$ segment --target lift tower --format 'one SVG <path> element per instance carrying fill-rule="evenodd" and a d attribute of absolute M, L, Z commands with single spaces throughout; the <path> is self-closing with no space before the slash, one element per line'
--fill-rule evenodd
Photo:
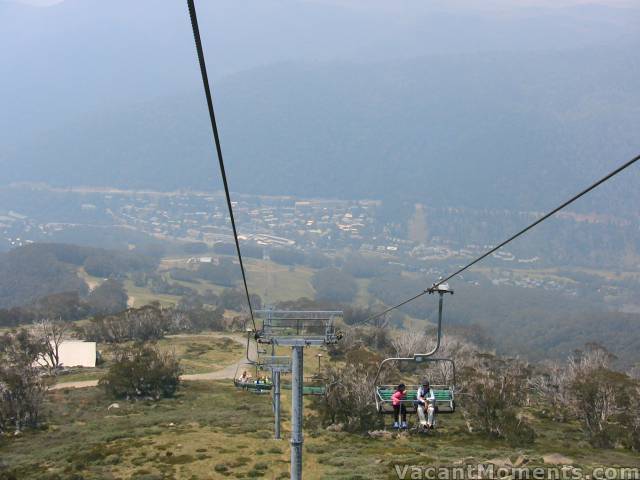
<path fill-rule="evenodd" d="M 336 331 L 336 321 L 343 316 L 343 311 L 299 311 L 277 310 L 262 310 L 257 312 L 259 318 L 262 322 L 255 334 L 257 342 L 274 346 L 291 346 L 292 393 L 291 473 L 289 477 L 293 480 L 302 480 L 302 454 L 303 436 L 302 432 L 303 416 L 303 387 L 304 347 L 318 347 L 335 343 L 341 338 L 341 334 Z"/>
<path fill-rule="evenodd" d="M 274 427 L 274 438 L 278 440 L 281 439 L 281 373 L 291 373 L 291 358 L 288 356 L 275 356 L 272 349 L 272 356 L 263 357 L 258 363 L 260 369 L 270 371 L 273 383 L 273 387 L 272 391 L 273 395 Z M 272 348 L 275 349 L 275 345 L 272 344 Z"/>

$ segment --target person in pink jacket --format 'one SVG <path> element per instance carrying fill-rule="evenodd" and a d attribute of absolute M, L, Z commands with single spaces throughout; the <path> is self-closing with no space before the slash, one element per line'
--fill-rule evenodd
<path fill-rule="evenodd" d="M 405 429 L 408 428 L 407 421 L 407 416 L 406 407 L 403 401 L 406 396 L 406 389 L 405 385 L 400 383 L 391 397 L 394 414 L 394 423 L 393 428 L 401 428 Z"/>

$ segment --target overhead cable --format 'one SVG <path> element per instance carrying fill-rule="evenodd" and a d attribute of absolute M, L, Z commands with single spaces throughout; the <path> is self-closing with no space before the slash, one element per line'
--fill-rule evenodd
<path fill-rule="evenodd" d="M 600 185 L 618 174 L 632 165 L 640 159 L 640 154 L 633 158 L 622 165 L 560 205 L 538 219 L 529 225 L 467 264 L 446 277 L 439 280 L 426 289 L 410 298 L 403 301 L 367 318 L 363 323 L 367 323 L 419 298 L 424 295 L 437 291 L 438 287 L 471 267 L 522 235 L 591 191 Z"/>
<path fill-rule="evenodd" d="M 218 129 L 214 111 L 210 83 L 208 77 L 198 23 L 194 0 L 187 0 L 192 27 L 201 73 L 215 145 L 221 174 L 225 192 L 227 205 L 230 217 L 237 254 L 242 275 L 243 283 L 252 323 L 255 331 L 256 326 L 253 309 L 247 283 L 246 274 L 243 262 L 230 194 L 220 141 Z"/>

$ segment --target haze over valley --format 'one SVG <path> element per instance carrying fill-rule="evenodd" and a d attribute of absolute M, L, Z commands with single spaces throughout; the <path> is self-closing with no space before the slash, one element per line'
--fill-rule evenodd
<path fill-rule="evenodd" d="M 207 58 L 212 73 L 223 147 L 239 210 L 239 226 L 246 248 L 262 243 L 266 235 L 287 240 L 275 247 L 339 258 L 357 251 L 420 277 L 419 281 L 376 300 L 388 303 L 419 288 L 503 239 L 635 152 L 640 123 L 638 6 L 634 2 L 554 5 L 499 2 L 484 5 L 408 2 L 392 7 L 385 2 L 263 2 L 257 11 L 233 2 L 202 6 Z M 119 249 L 143 248 L 144 244 L 179 252 L 185 242 L 203 243 L 210 248 L 230 241 L 228 219 L 218 193 L 221 184 L 212 160 L 211 141 L 187 23 L 183 7 L 169 3 L 83 2 L 68 0 L 44 7 L 4 1 L 0 7 L 7 26 L 0 35 L 5 83 L 0 147 L 3 249 L 39 242 L 63 242 Z M 583 302 L 599 298 L 609 311 L 637 313 L 637 274 L 640 263 L 637 169 L 632 169 L 494 257 L 467 281 L 471 287 L 480 280 L 496 289 L 538 290 Z M 477 322 L 466 309 L 461 323 Z M 121 34 L 114 36 L 110 22 L 117 20 Z M 408 310 L 421 318 L 420 307 Z M 314 207 L 297 207 L 311 200 Z"/>
<path fill-rule="evenodd" d="M 629 480 L 640 476 L 640 160 L 548 218 L 543 215 L 640 153 L 640 2 L 633 0 L 195 0 L 0 0 L 0 480 L 295 478 L 298 461 L 307 480 L 402 478 Z M 224 162 L 218 159 L 192 29 L 196 9 Z M 504 240 L 532 223 L 525 234 L 502 246 Z"/>

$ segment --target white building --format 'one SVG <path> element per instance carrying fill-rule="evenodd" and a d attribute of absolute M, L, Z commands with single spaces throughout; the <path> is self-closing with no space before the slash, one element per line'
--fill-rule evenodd
<path fill-rule="evenodd" d="M 64 340 L 59 347 L 59 357 L 61 365 L 67 368 L 80 366 L 82 367 L 95 368 L 96 364 L 96 342 L 90 342 L 70 340 Z"/>

